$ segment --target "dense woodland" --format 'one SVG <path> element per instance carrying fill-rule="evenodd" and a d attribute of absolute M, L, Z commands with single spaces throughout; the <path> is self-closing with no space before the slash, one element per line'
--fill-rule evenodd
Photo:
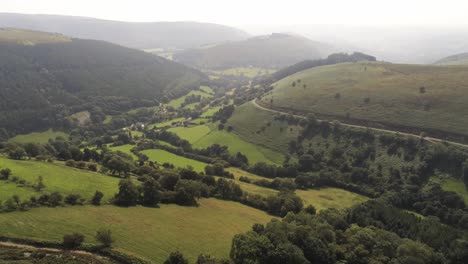
<path fill-rule="evenodd" d="M 113 114 L 142 106 L 153 106 L 179 96 L 198 86 L 204 74 L 159 57 L 104 42 L 74 39 L 72 42 L 43 44 L 30 46 L 2 43 L 0 49 L 0 121 L 2 125 L 0 137 L 39 130 L 51 127 L 66 129 L 70 127 L 69 116 L 75 113 L 85 111 L 91 112 L 97 121 L 103 120 L 105 114 Z"/>

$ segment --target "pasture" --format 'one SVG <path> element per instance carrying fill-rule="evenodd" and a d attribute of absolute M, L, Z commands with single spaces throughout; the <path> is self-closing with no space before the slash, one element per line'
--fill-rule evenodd
<path fill-rule="evenodd" d="M 41 132 L 35 132 L 26 134 L 18 135 L 14 137 L 9 139 L 9 142 L 24 143 L 32 142 L 35 143 L 47 143 L 49 139 L 54 139 L 58 137 L 61 137 L 67 139 L 69 135 L 65 133 L 60 131 L 54 131 L 50 128 L 49 130 Z"/>
<path fill-rule="evenodd" d="M 43 162 L 22 160 L 22 161 L 8 159 L 0 156 L 0 168 L 10 168 L 12 171 L 12 176 L 16 176 L 30 183 L 36 183 L 39 176 L 43 176 L 43 182 L 46 187 L 42 192 L 59 192 L 65 195 L 70 194 L 81 194 L 85 199 L 89 200 L 94 194 L 97 189 L 104 193 L 104 200 L 107 201 L 114 196 L 118 189 L 118 185 L 119 179 L 102 174 L 85 170 L 81 170 L 69 167 L 59 164 Z M 8 185 L 0 187 L 5 189 L 10 194 L 16 192 L 25 200 L 32 193 L 24 188 L 11 189 L 15 186 Z"/>
<path fill-rule="evenodd" d="M 163 205 L 159 208 L 134 207 L 126 208 L 111 206 L 80 206 L 60 208 L 41 208 L 33 209 L 27 212 L 16 212 L 5 214 L 0 214 L 0 233 L 6 236 L 47 240 L 52 241 L 61 241 L 64 234 L 79 232 L 84 234 L 88 243 L 95 243 L 94 234 L 100 228 L 110 228 L 115 239 L 114 249 L 149 260 L 153 263 L 162 263 L 172 251 L 179 250 L 193 263 L 200 252 L 222 258 L 228 258 L 231 244 L 232 237 L 236 234 L 248 231 L 254 223 L 267 223 L 272 217 L 261 211 L 238 203 L 213 199 L 201 199 L 199 207 L 185 207 L 174 205 Z"/>
<path fill-rule="evenodd" d="M 193 167 L 194 170 L 198 172 L 203 172 L 205 167 L 208 164 L 195 160 L 176 155 L 170 152 L 160 149 L 149 149 L 141 151 L 141 153 L 147 155 L 150 161 L 154 161 L 159 164 L 168 163 L 174 164 L 174 166 L 182 168 L 186 168 L 189 166 Z"/>
<path fill-rule="evenodd" d="M 405 65 L 378 63 L 345 63 L 334 65 L 314 68 L 294 74 L 275 83 L 273 91 L 261 99 L 263 103 L 274 108 L 287 109 L 346 118 L 346 117 L 390 124 L 397 126 L 406 126 L 424 129 L 432 129 L 468 135 L 468 103 L 468 67 L 462 66 Z"/>

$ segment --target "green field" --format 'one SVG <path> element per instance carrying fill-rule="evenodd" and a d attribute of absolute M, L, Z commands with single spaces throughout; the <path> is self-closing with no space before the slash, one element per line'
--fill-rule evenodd
<path fill-rule="evenodd" d="M 186 158 L 182 156 L 179 156 L 167 151 L 159 149 L 151 149 L 147 150 L 141 151 L 141 153 L 147 155 L 150 161 L 155 161 L 159 164 L 168 163 L 173 163 L 176 167 L 185 168 L 190 165 L 194 170 L 198 172 L 203 172 L 205 167 L 208 164 L 195 160 Z"/>
<path fill-rule="evenodd" d="M 204 112 L 202 113 L 200 117 L 204 118 L 211 117 L 223 107 L 220 106 L 218 107 L 213 107 L 208 109 Z"/>
<path fill-rule="evenodd" d="M 294 74 L 275 83 L 273 91 L 262 99 L 263 104 L 275 108 L 290 109 L 342 117 L 348 115 L 353 118 L 389 123 L 397 126 L 401 125 L 426 129 L 434 129 L 468 135 L 468 103 L 468 67 L 458 66 L 406 65 L 376 63 L 346 63 L 315 68 Z"/>
<path fill-rule="evenodd" d="M 452 191 L 456 193 L 462 197 L 462 198 L 466 201 L 464 202 L 468 204 L 468 191 L 464 183 L 460 180 L 452 178 L 447 178 L 442 181 L 442 188 L 447 191 Z"/>
<path fill-rule="evenodd" d="M 37 143 L 47 143 L 49 139 L 54 139 L 57 137 L 62 137 L 66 139 L 68 138 L 68 134 L 58 131 L 54 131 L 51 129 L 48 130 L 43 132 L 35 132 L 27 134 L 19 135 L 16 136 L 10 139 L 9 138 L 9 142 L 24 143 L 32 142 Z"/>
<path fill-rule="evenodd" d="M 166 121 L 158 123 L 151 124 L 147 127 L 154 128 L 161 128 L 165 127 L 170 126 L 174 123 L 181 122 L 185 120 L 186 119 L 182 117 L 180 118 L 176 118 Z"/>
<path fill-rule="evenodd" d="M 33 209 L 27 212 L 17 212 L 5 214 L 0 214 L 0 234 L 7 236 L 61 241 L 63 235 L 74 232 L 84 233 L 88 242 L 94 243 L 94 235 L 97 229 L 104 227 L 111 229 L 115 238 L 115 249 L 150 260 L 154 263 L 162 263 L 172 251 L 179 250 L 193 262 L 201 252 L 222 258 L 228 258 L 233 235 L 248 231 L 254 223 L 267 223 L 272 217 L 261 211 L 233 202 L 210 199 L 202 199 L 199 207 L 183 207 L 175 205 L 161 205 L 160 209 L 140 207 L 123 208 L 111 206 L 94 207 L 90 206 L 58 208 L 43 208 Z"/>
<path fill-rule="evenodd" d="M 210 133 L 211 129 L 208 126 L 204 125 L 198 125 L 200 126 L 186 127 L 181 127 L 171 128 L 167 131 L 175 133 L 180 137 L 183 139 L 187 140 L 191 143 L 193 144 L 200 140 L 203 137 Z"/>
<path fill-rule="evenodd" d="M 0 168 L 10 168 L 12 171 L 12 176 L 16 176 L 31 183 L 35 183 L 40 175 L 43 177 L 43 181 L 46 187 L 45 192 L 59 192 L 63 194 L 78 193 L 88 200 L 93 196 L 97 189 L 104 193 L 104 200 L 108 200 L 113 197 L 117 190 L 119 179 L 98 173 L 73 168 L 58 164 L 33 161 L 18 161 L 0 157 Z M 26 188 L 18 188 L 18 194 L 24 198 L 30 198 L 23 196 L 33 194 L 28 190 L 23 190 Z M 0 187 L 6 189 L 8 194 L 10 194 L 17 191 L 11 189 L 15 186 Z"/>
<path fill-rule="evenodd" d="M 203 98 L 211 97 L 212 95 L 208 93 L 199 90 L 195 90 L 190 92 L 186 95 L 173 100 L 168 103 L 167 104 L 167 105 L 175 108 L 175 109 L 180 108 L 182 104 L 187 96 L 195 95 L 199 95 Z M 205 87 L 204 89 L 206 89 Z"/>
<path fill-rule="evenodd" d="M 367 201 L 368 199 L 367 197 L 351 192 L 342 189 L 334 188 L 322 188 L 318 190 L 296 190 L 296 194 L 300 196 L 303 200 L 306 206 L 310 204 L 314 206 L 317 210 L 321 210 L 329 208 L 333 208 L 340 209 L 348 208 L 360 203 Z"/>
<path fill-rule="evenodd" d="M 123 145 L 114 147 L 109 147 L 110 150 L 115 151 L 120 151 L 129 155 L 132 156 L 135 161 L 138 161 L 138 156 L 137 156 L 132 152 L 131 151 L 132 148 L 137 147 L 134 145 L 127 144 Z"/>
<path fill-rule="evenodd" d="M 199 87 L 200 90 L 208 94 L 214 94 L 214 93 L 213 89 L 208 86 L 204 85 L 203 85 Z"/>
<path fill-rule="evenodd" d="M 240 152 L 247 156 L 250 163 L 264 162 L 271 163 L 281 163 L 284 158 L 281 154 L 261 146 L 259 146 L 241 139 L 240 137 L 233 133 L 228 132 L 224 130 L 213 129 L 206 125 L 199 125 L 201 126 L 187 127 L 189 128 L 181 127 L 169 129 L 170 132 L 174 132 L 180 137 L 187 140 L 196 148 L 205 148 L 213 144 L 227 145 L 230 152 L 233 154 Z"/>
<path fill-rule="evenodd" d="M 0 204 L 14 195 L 18 195 L 21 199 L 22 198 L 26 199 L 32 196 L 36 196 L 40 193 L 37 193 L 34 189 L 27 187 L 18 187 L 16 183 L 5 181 L 0 181 Z"/>
<path fill-rule="evenodd" d="M 254 142 L 255 144 L 268 147 L 280 153 L 287 154 L 288 152 L 288 145 L 291 140 L 296 140 L 302 129 L 298 126 L 288 126 L 287 122 L 282 122 L 274 120 L 275 114 L 269 111 L 263 110 L 254 106 L 252 102 L 248 102 L 236 108 L 232 116 L 226 123 L 234 128 L 233 133 L 238 135 L 243 139 L 250 142 Z"/>

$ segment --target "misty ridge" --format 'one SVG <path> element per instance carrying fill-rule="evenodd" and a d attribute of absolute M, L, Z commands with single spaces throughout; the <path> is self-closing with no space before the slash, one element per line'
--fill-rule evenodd
<path fill-rule="evenodd" d="M 329 46 L 328 51 L 323 53 L 321 58 L 334 52 L 348 52 L 359 51 L 374 55 L 380 60 L 398 63 L 421 63 L 428 64 L 433 63 L 445 57 L 468 51 L 468 28 L 461 26 L 403 26 L 387 26 L 317 25 L 263 26 L 259 25 L 245 26 L 245 28 L 238 28 L 210 23 L 188 22 L 150 22 L 142 23 L 105 20 L 83 17 L 77 17 L 53 15 L 31 15 L 7 13 L 0 13 L 0 26 L 6 27 L 23 28 L 48 32 L 55 32 L 78 38 L 103 40 L 129 47 L 148 50 L 155 49 L 162 49 L 174 51 L 199 48 L 222 43 L 246 40 L 255 36 L 268 35 L 272 33 L 282 33 L 306 37 L 312 41 L 317 41 Z M 301 59 L 312 59 L 316 57 L 312 55 Z"/>

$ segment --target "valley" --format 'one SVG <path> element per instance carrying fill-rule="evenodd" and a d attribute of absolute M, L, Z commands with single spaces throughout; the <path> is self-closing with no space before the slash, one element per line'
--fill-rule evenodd
<path fill-rule="evenodd" d="M 0 263 L 36 264 L 81 263 L 112 264 L 309 264 L 313 263 L 464 264 L 468 259 L 468 68 L 464 54 L 453 55 L 431 64 L 401 64 L 388 62 L 358 51 L 347 53 L 337 40 L 322 42 L 289 32 L 253 35 L 233 27 L 200 22 L 126 22 L 80 17 L 0 13 Z"/>

